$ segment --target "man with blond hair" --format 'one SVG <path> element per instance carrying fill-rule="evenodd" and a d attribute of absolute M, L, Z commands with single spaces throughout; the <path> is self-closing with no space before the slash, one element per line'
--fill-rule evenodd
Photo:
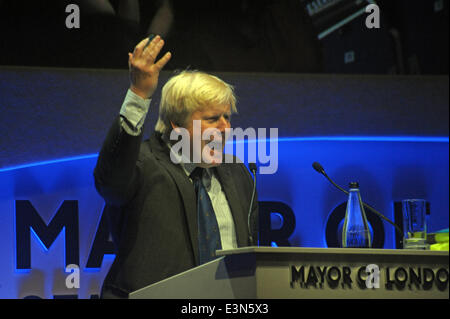
<path fill-rule="evenodd" d="M 248 218 L 253 186 L 251 176 L 244 164 L 224 162 L 225 131 L 230 128 L 231 115 L 236 112 L 236 99 L 232 87 L 217 77 L 203 72 L 193 71 L 184 71 L 170 78 L 162 90 L 158 121 L 155 130 L 149 139 L 142 142 L 142 129 L 153 93 L 156 89 L 160 72 L 172 56 L 169 51 L 156 61 L 165 42 L 157 35 L 152 41 L 146 39 L 140 42 L 129 56 L 130 86 L 118 116 L 111 127 L 100 152 L 94 174 L 96 188 L 107 204 L 105 208 L 117 254 L 102 287 L 102 298 L 126 297 L 131 292 L 214 259 L 216 249 L 229 249 L 251 245 L 249 230 L 255 227 L 257 219 L 257 200 L 251 208 L 253 219 L 248 225 Z M 174 147 L 182 136 L 182 149 Z"/>

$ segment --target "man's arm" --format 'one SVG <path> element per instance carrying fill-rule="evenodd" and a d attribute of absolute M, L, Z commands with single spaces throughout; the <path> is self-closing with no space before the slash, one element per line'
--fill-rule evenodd
<path fill-rule="evenodd" d="M 155 63 L 156 58 L 165 42 L 158 35 L 149 44 L 146 38 L 136 46 L 133 53 L 129 53 L 130 85 L 130 89 L 120 112 L 110 129 L 100 152 L 94 172 L 95 184 L 99 193 L 108 203 L 121 206 L 131 199 L 139 186 L 139 171 L 137 163 L 142 135 L 142 126 L 150 103 L 149 99 L 156 89 L 160 71 L 169 60 L 171 56 L 170 52 L 166 53 L 162 58 Z"/>

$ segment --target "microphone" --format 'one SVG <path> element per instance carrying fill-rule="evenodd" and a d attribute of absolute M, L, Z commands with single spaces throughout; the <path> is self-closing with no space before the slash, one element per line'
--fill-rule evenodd
<path fill-rule="evenodd" d="M 319 173 L 326 177 L 328 181 L 329 181 L 337 188 L 343 192 L 348 195 L 350 193 L 338 185 L 330 178 L 329 178 L 321 164 L 315 161 L 312 165 L 315 170 Z M 403 232 L 400 227 L 387 218 L 372 207 L 364 202 L 362 202 L 365 208 L 366 208 L 387 222 L 394 226 L 396 230 L 400 235 L 402 238 L 403 236 Z"/>
<path fill-rule="evenodd" d="M 248 226 L 250 245 L 254 246 L 253 245 L 255 244 L 253 240 L 253 227 L 251 227 L 252 208 L 256 191 L 256 174 L 257 168 L 256 163 L 249 163 L 249 168 L 253 175 L 253 187 L 248 216 Z"/>

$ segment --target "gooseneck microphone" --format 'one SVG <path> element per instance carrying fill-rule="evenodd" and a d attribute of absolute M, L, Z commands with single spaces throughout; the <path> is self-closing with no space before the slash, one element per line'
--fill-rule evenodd
<path fill-rule="evenodd" d="M 251 199 L 249 208 L 248 217 L 248 229 L 249 233 L 250 245 L 255 245 L 253 237 L 253 227 L 251 227 L 252 209 L 253 204 L 256 190 L 256 174 L 257 168 L 256 163 L 249 163 L 249 168 L 253 175 L 253 187 Z"/>
<path fill-rule="evenodd" d="M 343 192 L 348 195 L 350 193 L 338 185 L 326 174 L 324 169 L 320 163 L 316 162 L 315 161 L 312 165 L 315 170 L 319 173 L 326 177 L 328 181 L 334 185 L 337 188 Z M 400 235 L 401 236 L 403 236 L 403 232 L 400 227 L 393 222 L 377 211 L 372 207 L 364 202 L 362 202 L 365 208 L 366 208 L 387 222 L 394 226 L 396 230 Z"/>

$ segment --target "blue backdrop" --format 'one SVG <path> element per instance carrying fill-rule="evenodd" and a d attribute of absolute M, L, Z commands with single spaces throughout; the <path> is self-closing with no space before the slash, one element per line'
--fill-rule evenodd
<path fill-rule="evenodd" d="M 1 104 L 2 110 L 0 164 L 0 229 L 1 250 L 0 267 L 0 298 L 23 298 L 29 296 L 48 298 L 72 297 L 87 298 L 98 295 L 103 280 L 114 258 L 108 237 L 103 231 L 101 220 L 104 204 L 102 199 L 95 191 L 92 174 L 98 151 L 107 129 L 120 105 L 120 99 L 106 97 L 110 92 L 105 90 L 100 94 L 113 105 L 113 110 L 106 111 L 111 105 L 102 106 L 83 115 L 73 110 L 74 104 L 70 98 L 75 90 L 82 95 L 91 89 L 92 79 L 65 92 L 49 94 L 41 91 L 46 84 L 37 84 L 30 95 L 41 96 L 37 110 L 32 110 L 26 102 L 30 98 L 22 90 L 29 78 L 19 72 L 40 76 L 39 72 L 45 72 L 48 79 L 54 73 L 61 75 L 62 70 L 21 70 L 0 72 Z M 226 75 L 237 83 L 269 82 L 275 88 L 277 83 L 285 95 L 281 96 L 276 89 L 271 94 L 264 92 L 271 100 L 259 100 L 260 113 L 255 113 L 253 127 L 280 127 L 280 137 L 278 144 L 278 169 L 275 175 L 258 175 L 259 201 L 282 202 L 291 208 L 295 217 L 295 229 L 288 239 L 290 245 L 304 247 L 327 247 L 325 232 L 329 216 L 335 208 L 346 201 L 346 196 L 334 188 L 310 166 L 315 161 L 321 162 L 330 177 L 346 189 L 349 181 L 360 181 L 362 199 L 389 218 L 394 219 L 393 202 L 406 198 L 426 198 L 432 205 L 428 228 L 432 231 L 448 227 L 449 207 L 449 170 L 448 117 L 426 114 L 432 112 L 448 115 L 448 78 L 434 79 L 423 78 L 422 93 L 415 91 L 411 95 L 419 95 L 417 99 L 408 98 L 412 115 L 404 116 L 402 100 L 390 101 L 391 96 L 407 96 L 406 84 L 402 87 L 404 79 L 386 78 L 386 87 L 379 92 L 382 108 L 398 105 L 390 120 L 400 126 L 379 121 L 370 135 L 363 128 L 373 124 L 355 124 L 354 134 L 342 134 L 351 131 L 352 121 L 344 115 L 357 117 L 346 107 L 356 94 L 361 105 L 368 99 L 364 90 L 350 92 L 336 100 L 334 104 L 306 110 L 300 105 L 318 94 L 330 101 L 336 87 L 329 85 L 327 91 L 309 93 L 304 89 L 304 99 L 299 99 L 297 86 L 286 91 L 285 83 L 298 81 L 302 89 L 309 85 L 322 89 L 317 77 L 304 75 L 298 77 L 277 75 Z M 67 288 L 65 266 L 73 262 L 80 266 L 80 288 Z M 395 248 L 394 228 L 384 222 L 384 248 Z M 251 90 L 241 97 L 241 114 L 251 114 L 249 101 L 256 93 Z M 378 119 L 384 111 L 369 107 L 360 111 L 363 117 Z M 42 135 L 42 121 L 49 121 L 48 116 L 54 107 L 56 114 L 51 114 L 55 122 L 47 122 L 46 137 L 30 142 L 34 137 Z M 111 71 L 109 85 L 114 86 L 115 80 L 122 85 L 123 72 Z M 274 213 L 271 228 L 283 228 L 283 221 Z M 428 111 L 419 104 L 427 95 L 432 96 Z M 75 124 L 64 117 L 63 110 L 76 113 Z M 308 121 L 309 112 L 320 114 L 325 120 Z M 77 71 L 76 76 L 88 78 L 94 71 Z M 408 122 L 410 131 L 400 129 L 403 119 Z M 430 86 L 430 81 L 437 81 L 440 94 L 436 95 L 436 85 Z M 8 72 L 19 79 L 7 81 Z M 271 110 L 272 124 L 268 120 L 267 110 Z M 58 129 L 59 125 L 74 128 L 70 130 Z M 368 78 L 364 85 L 368 86 L 375 80 Z M 70 71 L 65 78 L 73 80 L 74 76 Z M 345 75 L 337 86 L 344 87 Z M 330 79 L 324 76 L 319 78 L 329 84 Z M 282 100 L 287 103 L 273 105 L 274 101 Z M 19 130 L 20 123 L 27 123 L 22 129 L 22 136 Z M 333 130 L 336 134 L 320 134 L 323 128 L 324 133 Z M 330 127 L 333 115 L 337 121 Z M 56 134 L 64 130 L 63 138 Z M 64 100 L 67 104 L 54 103 Z M 294 116 L 287 116 L 289 109 Z M 100 71 L 97 81 L 103 76 Z"/>

